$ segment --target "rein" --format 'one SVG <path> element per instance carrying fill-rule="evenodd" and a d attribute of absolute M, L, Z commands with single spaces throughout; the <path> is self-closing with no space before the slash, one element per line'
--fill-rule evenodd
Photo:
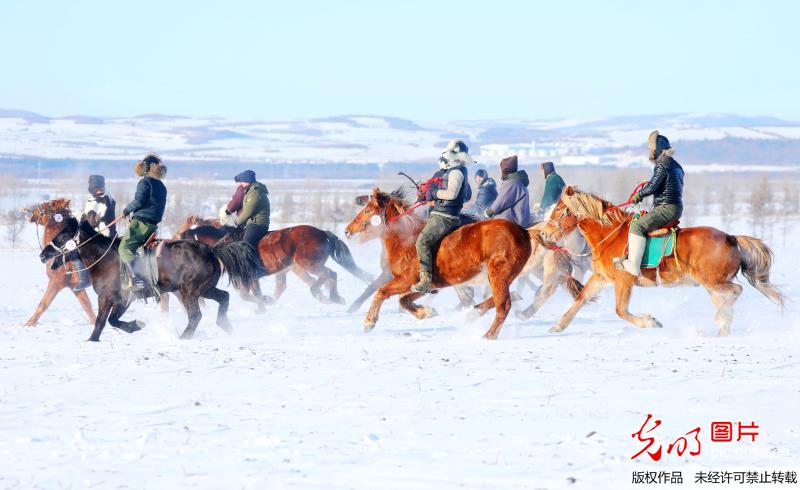
<path fill-rule="evenodd" d="M 62 246 L 58 246 L 51 240 L 42 250 L 48 246 L 52 246 L 61 253 L 62 261 L 66 265 L 65 257 L 69 252 L 78 251 L 81 247 L 90 242 L 104 231 L 108 229 L 113 225 L 126 217 L 124 215 L 117 218 L 107 225 L 96 231 L 96 233 L 86 240 L 81 243 L 79 239 L 80 233 L 80 225 L 75 235 L 72 240 L 76 245 L 74 249 L 68 249 L 66 245 Z M 109 246 L 106 250 L 99 258 L 90 265 L 85 267 L 85 268 L 72 271 L 67 269 L 66 274 L 71 274 L 90 270 L 93 267 L 105 257 L 114 246 L 114 239 L 110 237 L 110 242 Z M 38 232 L 38 225 L 37 227 L 37 234 Z"/>
<path fill-rule="evenodd" d="M 425 201 L 420 201 L 410 206 L 401 213 L 396 216 L 392 218 L 384 218 L 387 225 L 392 223 L 396 221 L 402 217 L 412 212 L 417 208 L 425 204 Z M 384 213 L 385 216 L 385 210 Z"/>

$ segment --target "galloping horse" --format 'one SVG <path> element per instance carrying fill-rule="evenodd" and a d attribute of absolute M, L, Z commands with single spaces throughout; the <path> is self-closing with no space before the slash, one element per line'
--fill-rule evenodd
<path fill-rule="evenodd" d="M 523 268 L 531 253 L 530 236 L 526 230 L 513 223 L 503 220 L 488 220 L 465 225 L 452 232 L 442 240 L 437 254 L 433 282 L 435 287 L 440 288 L 464 283 L 479 274 L 487 267 L 493 296 L 475 307 L 482 314 L 494 306 L 496 310 L 495 319 L 484 337 L 495 340 L 511 306 L 509 286 Z M 407 212 L 409 205 L 399 193 L 387 194 L 375 188 L 369 201 L 345 229 L 346 236 L 354 237 L 374 226 L 379 226 L 393 277 L 389 282 L 378 289 L 364 321 L 365 331 L 371 331 L 377 322 L 381 305 L 384 300 L 396 294 L 400 294 L 400 305 L 419 319 L 430 317 L 433 310 L 413 303 L 424 294 L 410 291 L 411 286 L 418 280 L 419 267 L 415 246 L 416 239 L 424 224 L 421 218 Z"/>
<path fill-rule="evenodd" d="M 251 247 L 244 244 L 226 244 L 213 247 L 195 241 L 178 240 L 160 243 L 156 283 L 159 291 L 177 293 L 187 312 L 190 321 L 180 338 L 192 338 L 202 316 L 198 302 L 200 296 L 219 302 L 217 325 L 228 332 L 231 326 L 226 314 L 229 300 L 229 293 L 215 287 L 221 275 L 221 265 L 235 284 L 248 284 L 257 279 L 263 272 L 263 267 Z M 120 319 L 129 306 L 129 300 L 121 285 L 118 250 L 120 239 L 106 237 L 96 232 L 86 220 L 80 222 L 69 214 L 69 210 L 63 210 L 58 221 L 62 222 L 61 230 L 51 239 L 40 255 L 43 262 L 56 258 L 51 267 L 61 267 L 65 252 L 77 248 L 89 271 L 94 288 L 98 295 L 99 308 L 94 328 L 89 340 L 98 342 L 107 319 L 114 327 L 130 333 L 142 329 L 139 321 L 124 321 Z"/>
<path fill-rule="evenodd" d="M 559 201 L 542 231 L 555 239 L 577 228 L 581 229 L 592 250 L 593 273 L 575 302 L 550 331 L 559 332 L 566 328 L 583 305 L 592 298 L 608 283 L 614 283 L 616 299 L 616 313 L 625 320 L 641 328 L 662 327 L 661 323 L 649 315 L 637 316 L 627 311 L 633 286 L 655 286 L 702 285 L 709 293 L 716 308 L 715 321 L 719 327 L 718 336 L 729 336 L 733 313 L 733 305 L 744 288 L 732 281 L 740 270 L 749 283 L 768 298 L 782 307 L 786 297 L 768 280 L 773 257 L 772 251 L 759 239 L 747 236 L 733 236 L 711 227 L 694 227 L 682 229 L 677 235 L 673 257 L 664 258 L 659 268 L 642 270 L 642 275 L 637 277 L 614 267 L 613 258 L 623 256 L 627 242 L 628 229 L 633 215 L 596 196 L 569 186 L 564 189 Z"/>
<path fill-rule="evenodd" d="M 46 271 L 48 279 L 48 284 L 44 294 L 31 317 L 25 322 L 24 326 L 34 326 L 61 290 L 71 286 L 70 276 L 66 272 L 65 266 L 54 269 L 47 263 Z M 66 199 L 57 199 L 45 202 L 24 211 L 31 213 L 30 222 L 37 226 L 45 226 L 44 243 L 48 243 L 54 234 L 47 229 L 51 217 L 58 212 L 69 208 L 70 201 Z M 90 323 L 95 324 L 96 316 L 86 290 L 73 292 L 85 313 Z M 42 247 L 43 243 L 38 244 Z"/>
<path fill-rule="evenodd" d="M 367 283 L 372 282 L 372 277 L 356 265 L 349 249 L 335 234 L 307 225 L 300 225 L 269 232 L 259 243 L 259 254 L 269 274 L 276 274 L 276 283 L 273 300 L 278 300 L 286 288 L 286 278 L 290 269 L 310 287 L 312 295 L 322 303 L 344 303 L 344 299 L 338 294 L 337 273 L 329 268 L 325 264 L 329 257 L 357 278 Z M 207 244 L 229 243 L 241 238 L 242 230 L 234 227 L 217 225 L 213 220 L 211 224 L 196 226 L 184 226 L 178 235 L 182 238 L 198 240 Z M 321 292 L 323 284 L 330 290 L 329 298 L 324 297 Z"/>

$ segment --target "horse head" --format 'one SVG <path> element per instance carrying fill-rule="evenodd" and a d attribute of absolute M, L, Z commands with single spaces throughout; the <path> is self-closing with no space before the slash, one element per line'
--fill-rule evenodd
<path fill-rule="evenodd" d="M 364 242 L 382 236 L 387 224 L 402 215 L 407 207 L 407 203 L 402 198 L 402 190 L 397 190 L 387 194 L 376 187 L 370 195 L 360 196 L 355 199 L 355 204 L 363 206 L 359 212 L 347 226 L 344 233 L 349 240 L 358 236 L 361 242 Z"/>
<path fill-rule="evenodd" d="M 29 221 L 34 224 L 44 226 L 44 232 L 43 243 L 49 243 L 58 232 L 62 229 L 62 225 L 65 220 L 73 216 L 69 207 L 70 203 L 69 199 L 60 198 L 54 200 L 46 201 L 22 210 L 30 214 Z"/>
<path fill-rule="evenodd" d="M 52 266 L 52 269 L 56 269 L 61 266 L 63 257 L 66 253 L 77 249 L 77 245 L 75 238 L 79 231 L 79 223 L 77 219 L 71 215 L 65 216 L 56 213 L 53 220 L 48 221 L 46 227 L 51 237 L 49 239 L 45 236 L 45 245 L 39 256 L 41 261 L 45 263 L 52 258 L 58 257 Z M 62 216 L 60 220 L 55 217 Z"/>
<path fill-rule="evenodd" d="M 567 204 L 568 200 L 576 194 L 577 189 L 571 186 L 566 186 L 562 192 L 561 197 L 552 211 L 547 220 L 539 225 L 540 232 L 547 241 L 553 242 L 557 242 L 576 229 L 578 224 L 579 219 L 575 213 L 571 211 Z"/>
<path fill-rule="evenodd" d="M 187 239 L 191 238 L 189 235 L 189 231 L 200 226 L 212 226 L 218 228 L 220 227 L 220 222 L 216 219 L 203 218 L 196 215 L 191 215 L 186 218 L 184 222 L 173 236 L 173 239 Z"/>

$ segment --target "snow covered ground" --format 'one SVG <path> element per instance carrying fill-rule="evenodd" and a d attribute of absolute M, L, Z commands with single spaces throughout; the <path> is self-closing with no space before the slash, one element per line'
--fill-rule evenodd
<path fill-rule="evenodd" d="M 298 280 L 290 276 L 289 291 L 266 315 L 254 315 L 252 306 L 232 298 L 233 335 L 225 334 L 213 324 L 215 306 L 207 305 L 195 340 L 177 340 L 186 320 L 179 307 L 163 318 L 154 305 L 137 304 L 126 317 L 146 320 L 147 328 L 130 336 L 108 326 L 100 343 L 85 342 L 91 329 L 72 294 L 63 291 L 35 329 L 21 327 L 42 295 L 46 282 L 29 227 L 28 249 L 0 250 L 0 488 L 11 488 L 628 488 L 634 471 L 682 470 L 689 489 L 696 470 L 800 470 L 800 428 L 795 417 L 800 406 L 800 322 L 797 304 L 791 301 L 783 314 L 748 285 L 739 301 L 731 338 L 717 338 L 710 301 L 702 289 L 636 290 L 632 310 L 652 313 L 666 325 L 662 330 L 639 330 L 619 320 L 613 312 L 612 291 L 606 290 L 598 303 L 588 306 L 564 334 L 550 335 L 547 329 L 570 303 L 561 292 L 531 321 L 508 320 L 497 342 L 481 340 L 493 313 L 472 323 L 454 309 L 455 295 L 447 290 L 431 301 L 441 316 L 420 322 L 398 311 L 396 299 L 387 302 L 375 331 L 362 333 L 363 311 L 349 316 L 343 306 L 318 304 Z M 650 412 L 664 423 L 649 434 L 665 446 L 697 426 L 703 450 L 699 456 L 665 454 L 660 462 L 630 458 L 644 446 L 632 438 Z M 792 299 L 800 293 L 794 274 L 800 267 L 795 245 L 800 233 L 795 227 L 785 247 L 779 234 L 769 242 L 777 250 L 773 278 Z M 756 442 L 711 443 L 708 425 L 717 420 L 759 424 Z M 377 273 L 378 247 L 350 245 L 360 265 Z M 363 285 L 338 267 L 344 297 L 355 299 Z"/>

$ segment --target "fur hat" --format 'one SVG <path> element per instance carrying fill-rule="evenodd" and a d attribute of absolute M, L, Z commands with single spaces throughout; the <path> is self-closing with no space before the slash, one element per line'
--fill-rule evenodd
<path fill-rule="evenodd" d="M 448 144 L 444 151 L 442 153 L 440 159 L 440 165 L 444 168 L 451 168 L 460 165 L 470 165 L 474 162 L 468 153 L 469 149 L 462 139 L 453 139 Z"/>
<path fill-rule="evenodd" d="M 660 135 L 658 131 L 652 131 L 648 137 L 649 155 L 649 159 L 652 161 L 656 161 L 661 155 L 672 156 L 675 151 L 671 146 L 669 141 L 664 135 Z"/>
<path fill-rule="evenodd" d="M 250 184 L 254 183 L 256 180 L 256 173 L 252 170 L 245 170 L 234 177 L 235 182 L 239 183 L 242 182 Z"/>
<path fill-rule="evenodd" d="M 554 162 L 544 162 L 540 165 L 545 175 L 546 176 L 550 174 L 555 172 Z"/>
<path fill-rule="evenodd" d="M 105 190 L 106 185 L 104 176 L 100 175 L 90 175 L 88 178 L 88 192 L 93 195 L 99 190 Z"/>
<path fill-rule="evenodd" d="M 142 177 L 147 176 L 161 180 L 166 175 L 167 169 L 159 155 L 154 152 L 148 152 L 143 159 L 137 162 L 134 168 L 136 175 Z"/>
<path fill-rule="evenodd" d="M 501 173 L 502 177 L 506 177 L 511 174 L 518 170 L 518 159 L 517 155 L 512 155 L 514 156 L 507 157 L 501 160 L 500 164 Z"/>

